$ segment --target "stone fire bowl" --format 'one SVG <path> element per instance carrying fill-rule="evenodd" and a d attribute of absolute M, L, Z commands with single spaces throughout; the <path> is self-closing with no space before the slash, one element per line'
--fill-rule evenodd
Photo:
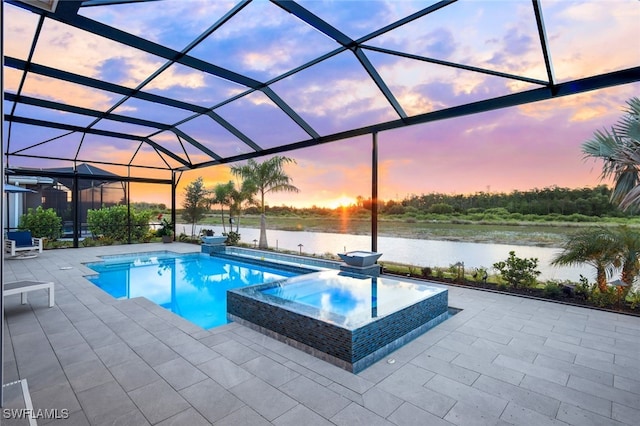
<path fill-rule="evenodd" d="M 338 253 L 338 255 L 346 264 L 350 266 L 361 267 L 367 267 L 375 264 L 377 260 L 381 257 L 382 253 L 363 251 L 351 251 L 353 252 L 342 253 Z"/>

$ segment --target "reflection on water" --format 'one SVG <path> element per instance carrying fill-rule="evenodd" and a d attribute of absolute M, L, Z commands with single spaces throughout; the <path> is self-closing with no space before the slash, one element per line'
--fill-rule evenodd
<path fill-rule="evenodd" d="M 106 262 L 97 262 L 86 265 L 99 274 L 85 277 L 91 282 L 116 298 L 127 298 L 144 297 L 161 306 L 206 329 L 227 323 L 226 294 L 227 290 L 292 277 L 293 273 L 220 259 L 200 254 L 177 255 L 169 253 L 160 255 L 147 255 L 141 254 L 139 258 L 121 260 L 113 259 Z"/>
<path fill-rule="evenodd" d="M 466 270 L 481 267 L 491 269 L 493 263 L 507 259 L 510 251 L 514 251 L 519 258 L 538 258 L 539 269 L 542 273 L 540 279 L 545 280 L 549 279 L 578 281 L 581 274 L 594 281 L 596 271 L 588 265 L 571 267 L 555 267 L 550 265 L 551 259 L 562 249 L 554 248 L 513 245 L 457 242 L 386 237 L 378 237 L 378 251 L 384 253 L 380 261 L 392 261 L 430 267 L 448 267 L 457 262 L 464 262 Z M 340 252 L 371 249 L 370 236 L 331 233 L 267 230 L 269 247 L 289 250 L 297 252 L 301 243 L 303 252 L 318 254 L 330 253 L 335 254 Z M 251 244 L 259 238 L 259 229 L 240 229 L 241 242 Z M 222 227 L 204 226 L 209 229 L 214 229 L 216 235 L 222 235 Z M 178 225 L 177 230 L 181 233 L 183 225 Z"/>
<path fill-rule="evenodd" d="M 353 275 L 332 270 L 318 272 L 290 278 L 278 285 L 261 290 L 263 294 L 270 295 L 280 299 L 313 307 L 319 310 L 319 319 L 352 328 L 366 324 L 376 317 L 382 317 L 396 312 L 406 307 L 445 291 L 445 287 L 433 285 L 412 283 L 387 278 Z"/>

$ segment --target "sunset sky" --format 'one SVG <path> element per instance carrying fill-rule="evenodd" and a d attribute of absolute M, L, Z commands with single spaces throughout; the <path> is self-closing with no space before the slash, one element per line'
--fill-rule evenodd
<path fill-rule="evenodd" d="M 562 101 L 551 101 L 524 108 L 514 108 L 378 134 L 379 154 L 379 197 L 385 200 L 402 199 L 408 195 L 435 192 L 447 193 L 506 192 L 553 186 L 575 188 L 602 184 L 600 177 L 602 163 L 583 158 L 581 143 L 591 137 L 594 130 L 609 127 L 621 116 L 625 100 L 640 93 L 640 84 L 584 95 Z M 371 191 L 371 137 L 362 137 L 344 144 L 334 143 L 287 154 L 298 162 L 287 169 L 302 192 L 298 194 L 277 194 L 268 197 L 271 205 L 284 205 L 306 206 L 315 204 L 336 207 L 359 195 L 369 198 Z M 205 181 L 221 179 L 214 170 L 228 168 L 221 166 L 212 169 L 210 174 L 199 170 L 191 172 L 186 177 L 203 175 Z"/>
<path fill-rule="evenodd" d="M 608 128 L 620 118 L 627 99 L 640 95 L 640 82 L 558 99 L 379 133 L 379 196 L 383 199 L 402 199 L 408 195 L 435 192 L 453 193 L 506 192 L 551 186 L 572 187 L 600 185 L 601 164 L 583 159 L 580 147 L 597 129 Z M 368 42 L 372 46 L 544 80 L 546 76 L 530 1 L 462 1 Z M 636 0 L 579 1 L 542 1 L 556 80 L 562 82 L 640 65 L 640 3 Z M 254 1 L 188 54 L 264 82 L 336 48 L 336 43 L 267 1 Z M 316 66 L 275 83 L 271 88 L 322 136 L 398 118 L 350 52 L 344 52 Z M 365 52 L 409 116 L 533 88 L 530 84 L 369 51 Z M 270 205 L 321 206 L 335 207 L 371 193 L 371 135 L 283 154 L 297 161 L 286 169 L 301 193 L 269 195 Z M 34 53 L 33 62 L 134 88 L 161 66 L 164 60 L 104 40 L 48 19 Z M 86 8 L 80 14 L 179 50 L 233 7 L 235 2 L 187 0 Z M 432 1 L 311 1 L 298 2 L 354 39 L 436 2 Z M 216 109 L 219 114 L 266 149 L 309 137 L 289 120 L 259 91 Z M 143 90 L 151 93 L 183 99 L 194 104 L 211 107 L 246 88 L 174 63 Z M 103 111 L 116 104 L 121 96 L 71 83 L 59 83 L 31 72 L 25 81 L 21 94 Z M 26 59 L 38 16 L 5 3 L 5 56 Z M 222 155 L 247 152 L 248 148 L 204 116 L 183 123 L 178 127 Z M 82 135 L 72 134 L 40 146 L 32 145 L 65 132 L 47 133 L 42 129 L 16 124 L 10 150 L 22 146 L 59 153 L 73 152 Z M 113 111 L 118 114 L 176 123 L 191 113 L 130 98 Z M 132 142 L 87 136 L 79 156 L 127 161 Z M 189 182 L 202 175 L 208 188 L 230 179 L 228 164 L 184 172 L 178 193 Z M 14 114 L 21 116 L 39 115 L 71 124 L 86 125 L 94 119 L 72 113 L 42 112 L 42 108 L 19 105 Z M 149 135 L 153 129 L 103 119 L 95 128 Z M 168 193 L 153 193 L 134 185 L 133 201 L 169 202 Z M 22 72 L 5 67 L 5 90 L 16 94 Z M 69 165 L 18 157 L 11 166 L 54 167 Z M 151 138 L 176 151 L 183 149 L 169 131 Z M 162 164 L 147 147 L 138 153 L 134 164 Z M 5 101 L 5 114 L 14 104 Z"/>

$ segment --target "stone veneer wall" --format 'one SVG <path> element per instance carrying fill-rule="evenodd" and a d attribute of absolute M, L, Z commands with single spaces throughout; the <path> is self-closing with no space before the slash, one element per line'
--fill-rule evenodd
<path fill-rule="evenodd" d="M 227 313 L 232 320 L 239 318 L 256 325 L 259 330 L 263 328 L 328 355 L 322 358 L 350 371 L 356 372 L 361 370 L 408 341 L 403 336 L 418 337 L 411 331 L 418 330 L 427 331 L 423 326 L 434 320 L 446 318 L 448 310 L 448 291 L 443 292 L 399 311 L 381 318 L 358 329 L 351 330 L 307 316 L 286 309 L 286 300 L 283 307 L 268 303 L 245 294 L 240 289 L 227 292 Z M 389 348 L 388 352 L 380 352 L 364 364 L 358 362 L 384 348 Z"/>
<path fill-rule="evenodd" d="M 353 331 L 352 340 L 353 347 L 352 351 L 353 357 L 351 362 L 354 363 L 377 350 L 393 342 L 441 315 L 448 312 L 448 291 L 444 291 L 394 313 L 390 314 Z"/>

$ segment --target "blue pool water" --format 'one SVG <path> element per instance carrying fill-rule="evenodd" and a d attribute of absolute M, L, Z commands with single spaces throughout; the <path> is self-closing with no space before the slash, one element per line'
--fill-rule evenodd
<path fill-rule="evenodd" d="M 116 298 L 144 297 L 186 319 L 206 329 L 222 325 L 227 323 L 227 290 L 279 280 L 297 275 L 296 273 L 233 260 L 223 259 L 200 253 L 180 254 L 169 252 L 153 252 L 114 257 L 105 257 L 105 261 L 90 263 L 86 265 L 99 274 L 85 277 L 91 282 Z"/>
<path fill-rule="evenodd" d="M 446 287 L 433 284 L 401 282 L 390 278 L 375 277 L 332 271 L 322 271 L 290 278 L 284 281 L 261 287 L 259 293 L 273 297 L 272 301 L 276 303 L 281 300 L 286 304 L 288 309 L 296 310 L 296 305 L 300 307 L 298 311 L 308 315 L 312 312 L 317 312 L 316 318 L 322 318 L 349 328 L 355 328 L 371 322 L 377 317 L 382 317 L 395 313 L 408 306 L 446 291 Z M 312 307 L 314 310 L 307 310 L 304 306 Z"/>

